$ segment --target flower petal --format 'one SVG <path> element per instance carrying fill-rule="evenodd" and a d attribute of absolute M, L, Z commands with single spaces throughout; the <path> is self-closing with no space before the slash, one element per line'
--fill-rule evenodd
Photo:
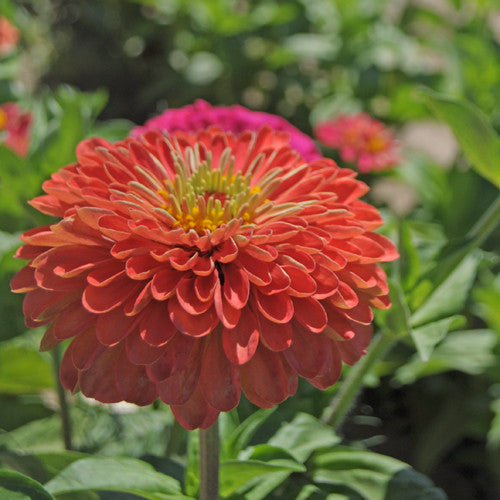
<path fill-rule="evenodd" d="M 224 327 L 222 335 L 222 341 L 225 354 L 230 361 L 239 365 L 246 363 L 252 358 L 257 348 L 259 341 L 259 331 L 257 327 L 257 322 L 255 316 L 247 306 L 242 310 L 239 322 L 234 328 L 230 329 Z"/>

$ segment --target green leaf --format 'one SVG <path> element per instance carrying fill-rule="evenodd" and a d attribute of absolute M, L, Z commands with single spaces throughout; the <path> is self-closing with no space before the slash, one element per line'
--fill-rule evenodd
<path fill-rule="evenodd" d="M 28 394 L 37 393 L 44 389 L 52 388 L 54 384 L 54 379 L 53 370 L 50 362 L 47 358 L 32 347 L 21 345 L 15 339 L 0 344 L 0 392 L 11 394 Z"/>
<path fill-rule="evenodd" d="M 376 317 L 384 329 L 394 337 L 400 337 L 413 333 L 409 321 L 410 317 L 410 313 L 400 282 L 393 279 L 388 279 L 389 289 L 389 295 L 392 305 L 390 309 L 386 310 L 377 311 Z"/>
<path fill-rule="evenodd" d="M 280 464 L 276 464 L 254 460 L 241 461 L 235 460 L 223 462 L 220 467 L 220 493 L 223 498 L 227 497 L 243 486 L 247 483 L 258 478 L 264 478 L 265 476 L 279 472 L 301 472 L 305 471 L 305 467 L 291 460 L 287 461 L 281 459 Z"/>
<path fill-rule="evenodd" d="M 276 409 L 276 407 L 269 409 L 261 409 L 255 412 L 242 422 L 231 434 L 224 444 L 225 448 L 225 453 L 228 458 L 236 458 L 238 454 L 250 441 L 258 429 Z"/>
<path fill-rule="evenodd" d="M 455 329 L 461 326 L 465 323 L 465 318 L 462 316 L 455 315 L 435 322 L 429 323 L 421 327 L 411 330 L 411 335 L 420 356 L 423 361 L 428 361 L 435 347 L 446 335 L 451 329 Z"/>
<path fill-rule="evenodd" d="M 421 91 L 424 100 L 436 115 L 450 126 L 458 141 L 465 155 L 471 163 L 473 168 L 481 175 L 500 188 L 500 139 L 482 111 L 469 102 L 442 95 L 426 89 Z"/>
<path fill-rule="evenodd" d="M 398 369 L 394 377 L 401 384 L 409 384 L 421 377 L 452 370 L 458 370 L 473 375 L 481 374 L 496 361 L 493 349 L 497 342 L 497 336 L 494 331 L 485 329 L 480 330 L 460 331 L 450 333 L 444 340 L 432 353 L 428 361 L 424 363 L 418 355 Z"/>
<path fill-rule="evenodd" d="M 297 461 L 301 463 L 305 462 L 314 451 L 326 447 L 332 447 L 340 441 L 330 426 L 324 424 L 309 414 L 299 413 L 295 417 L 291 422 L 282 426 L 273 437 L 269 440 L 268 444 L 286 449 Z"/>
<path fill-rule="evenodd" d="M 406 464 L 390 457 L 367 451 L 341 449 L 317 455 L 313 459 L 311 475 L 315 482 L 321 487 L 321 483 L 346 486 L 365 500 L 435 500 L 443 500 L 447 498 L 442 491 L 434 486 L 429 479 L 413 470 Z"/>
<path fill-rule="evenodd" d="M 35 500 L 54 500 L 53 496 L 38 482 L 17 472 L 6 470 L 0 470 L 0 498 L 4 498 L 6 500 L 24 500 L 28 499 Z"/>
<path fill-rule="evenodd" d="M 473 255 L 467 255 L 460 263 L 442 283 L 437 287 L 433 291 L 419 308 L 412 315 L 410 319 L 410 323 L 412 327 L 418 327 L 456 313 L 460 311 L 468 295 L 471 286 L 475 277 L 478 264 L 477 258 Z"/>
<path fill-rule="evenodd" d="M 54 495 L 91 490 L 95 491 L 106 490 L 131 493 L 152 500 L 157 500 L 169 498 L 188 498 L 181 495 L 179 482 L 172 478 L 158 472 L 150 465 L 145 462 L 136 459 L 117 457 L 110 458 L 100 457 L 93 457 L 78 460 L 70 465 L 45 485 L 46 489 Z"/>

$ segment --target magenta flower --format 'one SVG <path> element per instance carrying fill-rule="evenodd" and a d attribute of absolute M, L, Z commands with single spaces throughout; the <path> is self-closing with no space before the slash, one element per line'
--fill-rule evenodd
<path fill-rule="evenodd" d="M 197 100 L 194 104 L 174 109 L 168 109 L 160 115 L 149 120 L 142 126 L 135 127 L 132 131 L 131 136 L 136 138 L 148 131 L 154 130 L 172 133 L 177 131 L 190 132 L 196 132 L 213 126 L 220 127 L 223 131 L 239 134 L 247 130 L 252 131 L 258 131 L 264 124 L 276 131 L 283 131 L 289 133 L 290 146 L 298 152 L 305 160 L 310 161 L 317 159 L 322 156 L 313 140 L 281 117 L 263 112 L 253 111 L 239 105 L 224 107 L 213 106 L 203 100 Z"/>
<path fill-rule="evenodd" d="M 355 163 L 359 171 L 363 173 L 374 171 L 388 170 L 396 165 L 401 161 L 393 135 L 382 122 L 376 120 L 366 113 L 361 113 L 352 115 L 341 115 L 334 119 L 319 123 L 314 130 L 314 134 L 320 143 L 330 148 L 339 150 L 340 157 L 344 161 Z"/>

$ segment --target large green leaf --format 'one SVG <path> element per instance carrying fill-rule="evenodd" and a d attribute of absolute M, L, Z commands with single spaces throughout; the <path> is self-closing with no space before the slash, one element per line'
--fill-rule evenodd
<path fill-rule="evenodd" d="M 422 90 L 423 98 L 436 115 L 450 126 L 458 141 L 465 155 L 478 173 L 500 188 L 500 139 L 482 111 L 467 101 L 457 99 L 436 93 L 430 90 Z"/>
<path fill-rule="evenodd" d="M 415 329 L 411 329 L 410 332 L 419 354 L 423 361 L 428 361 L 435 347 L 446 335 L 451 329 L 464 325 L 465 319 L 461 316 L 455 315 L 435 322 L 429 323 L 421 327 Z"/>
<path fill-rule="evenodd" d="M 316 484 L 322 489 L 322 485 L 330 485 L 347 487 L 360 497 L 364 500 L 441 500 L 446 499 L 445 494 L 439 489 L 435 487 L 429 479 L 415 471 L 406 464 L 390 457 L 367 451 L 344 449 L 340 449 L 318 455 L 313 458 L 311 475 Z"/>
<path fill-rule="evenodd" d="M 267 475 L 279 472 L 301 472 L 305 471 L 305 467 L 292 460 L 278 459 L 280 463 L 274 463 L 255 460 L 236 460 L 223 462 L 220 467 L 220 493 L 223 498 L 227 497 L 249 482 L 258 479 L 264 479 Z"/>
<path fill-rule="evenodd" d="M 432 292 L 423 303 L 412 315 L 410 319 L 410 323 L 412 327 L 417 327 L 454 314 L 460 311 L 468 295 L 471 286 L 475 277 L 478 264 L 478 259 L 472 254 L 464 258 L 448 277 L 436 288 Z"/>
<path fill-rule="evenodd" d="M 36 393 L 44 389 L 50 388 L 54 386 L 54 379 L 53 370 L 50 362 L 45 355 L 40 354 L 37 349 L 25 345 L 21 345 L 15 339 L 0 344 L 0 392 L 11 394 L 23 394 Z"/>
<path fill-rule="evenodd" d="M 181 495 L 179 482 L 166 475 L 159 473 L 150 465 L 145 462 L 136 459 L 117 457 L 94 457 L 92 458 L 85 458 L 72 463 L 59 474 L 45 485 L 46 489 L 54 495 L 93 490 L 107 490 L 131 493 L 152 500 L 192 498 Z"/>
<path fill-rule="evenodd" d="M 340 440 L 331 427 L 321 422 L 310 415 L 303 413 L 298 413 L 290 423 L 284 424 L 269 441 L 269 445 L 281 447 L 287 450 L 297 461 L 302 463 L 306 461 L 313 451 L 326 447 L 331 447 L 338 443 Z"/>
<path fill-rule="evenodd" d="M 450 333 L 434 350 L 426 363 L 417 355 L 396 371 L 395 378 L 399 383 L 408 384 L 412 383 L 418 378 L 451 370 L 458 370 L 473 375 L 482 373 L 496 361 L 493 349 L 497 342 L 497 336 L 494 331 L 485 329 L 478 330 L 460 331 Z"/>
<path fill-rule="evenodd" d="M 7 500 L 54 500 L 54 497 L 39 483 L 31 478 L 17 472 L 6 470 L 0 470 L 0 498 Z"/>
<path fill-rule="evenodd" d="M 242 422 L 231 434 L 223 445 L 225 448 L 225 453 L 228 458 L 236 458 L 238 454 L 250 441 L 258 429 L 276 409 L 276 407 L 269 409 L 261 409 L 255 412 Z"/>

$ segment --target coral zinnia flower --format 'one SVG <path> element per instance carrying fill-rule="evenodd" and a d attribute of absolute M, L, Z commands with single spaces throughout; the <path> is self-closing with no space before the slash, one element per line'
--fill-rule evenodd
<path fill-rule="evenodd" d="M 338 150 L 342 160 L 355 163 L 359 171 L 363 173 L 374 171 L 388 170 L 398 164 L 401 160 L 396 150 L 396 144 L 392 134 L 382 122 L 374 119 L 365 112 L 353 115 L 342 115 L 333 120 L 321 122 L 314 128 L 314 133 L 319 142 L 328 147 Z"/>
<path fill-rule="evenodd" d="M 0 141 L 19 155 L 24 157 L 28 153 L 29 145 L 29 136 L 31 121 L 31 114 L 28 112 L 24 113 L 16 103 L 10 102 L 0 105 Z"/>
<path fill-rule="evenodd" d="M 135 127 L 130 135 L 137 137 L 149 130 L 165 131 L 172 133 L 177 131 L 192 132 L 197 132 L 211 126 L 216 126 L 227 132 L 238 134 L 247 130 L 256 131 L 266 125 L 277 131 L 283 131 L 289 134 L 291 147 L 300 153 L 305 160 L 310 161 L 321 157 L 321 154 L 313 140 L 281 117 L 263 112 L 253 111 L 239 105 L 235 105 L 228 107 L 214 107 L 204 100 L 197 100 L 194 104 L 176 109 L 168 109 L 160 115 L 149 120 L 142 126 Z"/>
<path fill-rule="evenodd" d="M 248 131 L 236 136 L 212 127 L 196 134 L 180 132 L 169 136 L 154 131 L 113 144 L 101 139 L 84 140 L 77 148 L 77 163 L 64 167 L 42 186 L 47 194 L 34 199 L 31 204 L 41 212 L 61 218 L 60 222 L 25 232 L 17 257 L 31 260 L 12 280 L 13 291 L 26 293 L 24 311 L 28 327 L 49 324 L 40 349 L 49 349 L 66 339 L 72 338 L 61 365 L 62 385 L 103 402 L 129 401 L 143 406 L 160 397 L 172 410 L 179 423 L 189 429 L 210 427 L 221 411 L 229 411 L 238 404 L 242 389 L 249 400 L 264 409 L 281 402 L 296 391 L 298 375 L 320 389 L 333 385 L 340 375 L 342 361 L 352 365 L 363 353 L 371 338 L 372 307 L 386 308 L 390 306 L 385 274 L 376 263 L 396 259 L 397 251 L 385 237 L 371 231 L 382 223 L 377 210 L 359 199 L 368 189 L 351 170 L 339 168 L 332 160 L 322 159 L 308 163 L 289 146 L 287 134 L 264 127 L 256 133 Z"/>
<path fill-rule="evenodd" d="M 0 56 L 4 56 L 8 54 L 13 51 L 17 44 L 19 40 L 20 36 L 20 31 L 6 18 L 0 15 Z"/>

